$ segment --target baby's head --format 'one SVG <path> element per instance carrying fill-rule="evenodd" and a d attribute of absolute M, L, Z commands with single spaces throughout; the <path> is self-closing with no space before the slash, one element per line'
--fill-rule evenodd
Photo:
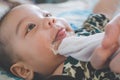
<path fill-rule="evenodd" d="M 0 29 L 0 66 L 1 66 L 5 69 L 11 72 L 17 76 L 27 79 L 28 78 L 29 79 L 33 77 L 33 73 L 36 72 L 40 73 L 46 76 L 52 74 L 54 71 L 58 66 L 59 65 L 64 62 L 65 59 L 66 58 L 60 55 L 54 55 L 52 50 L 53 44 L 58 45 L 54 47 L 58 47 L 59 43 L 63 40 L 62 39 L 66 37 L 66 27 L 70 26 L 64 20 L 53 17 L 49 12 L 42 10 L 38 7 L 34 5 L 28 4 L 23 4 L 25 5 L 20 5 L 15 7 L 8 11 L 4 18 L 1 20 Z"/>

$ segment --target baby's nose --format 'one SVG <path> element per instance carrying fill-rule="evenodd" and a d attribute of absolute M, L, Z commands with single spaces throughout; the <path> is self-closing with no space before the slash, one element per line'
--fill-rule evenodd
<path fill-rule="evenodd" d="M 53 27 L 56 22 L 56 18 L 50 17 L 52 18 L 44 18 L 43 22 L 44 24 L 44 28 L 48 29 L 49 28 Z"/>

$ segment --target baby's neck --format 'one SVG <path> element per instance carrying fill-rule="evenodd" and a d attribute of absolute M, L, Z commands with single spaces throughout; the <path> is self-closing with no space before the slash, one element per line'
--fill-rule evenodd
<path fill-rule="evenodd" d="M 55 71 L 54 71 L 52 75 L 62 75 L 63 68 L 64 64 L 64 61 L 63 63 L 59 65 Z"/>

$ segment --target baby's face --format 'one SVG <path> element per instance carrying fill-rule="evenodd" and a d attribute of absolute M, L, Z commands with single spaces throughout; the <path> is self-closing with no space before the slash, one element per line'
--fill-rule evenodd
<path fill-rule="evenodd" d="M 59 64 L 64 61 L 64 58 L 62 56 L 58 55 L 54 55 L 52 50 L 51 49 L 53 43 L 58 43 L 63 40 L 62 39 L 66 37 L 66 32 L 65 27 L 67 26 L 68 28 L 68 23 L 67 25 L 66 21 L 52 17 L 51 14 L 46 11 L 41 10 L 40 8 L 33 5 L 21 5 L 11 10 L 11 11 L 8 15 L 5 22 L 3 24 L 2 30 L 4 34 L 3 35 L 7 38 L 8 38 L 12 48 L 13 48 L 14 53 L 17 54 L 22 57 L 23 61 L 32 66 L 34 70 L 38 72 L 42 72 L 46 74 L 47 71 L 49 71 L 49 69 L 54 69 L 56 64 Z"/>

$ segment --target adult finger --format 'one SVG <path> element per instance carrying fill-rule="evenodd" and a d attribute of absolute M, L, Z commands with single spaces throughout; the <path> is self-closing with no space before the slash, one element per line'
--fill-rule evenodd
<path fill-rule="evenodd" d="M 120 16 L 118 16 L 116 17 L 106 25 L 105 31 L 105 35 L 102 42 L 102 46 L 105 48 L 109 48 L 116 45 L 117 44 L 118 44 L 119 37 L 120 33 Z"/>

